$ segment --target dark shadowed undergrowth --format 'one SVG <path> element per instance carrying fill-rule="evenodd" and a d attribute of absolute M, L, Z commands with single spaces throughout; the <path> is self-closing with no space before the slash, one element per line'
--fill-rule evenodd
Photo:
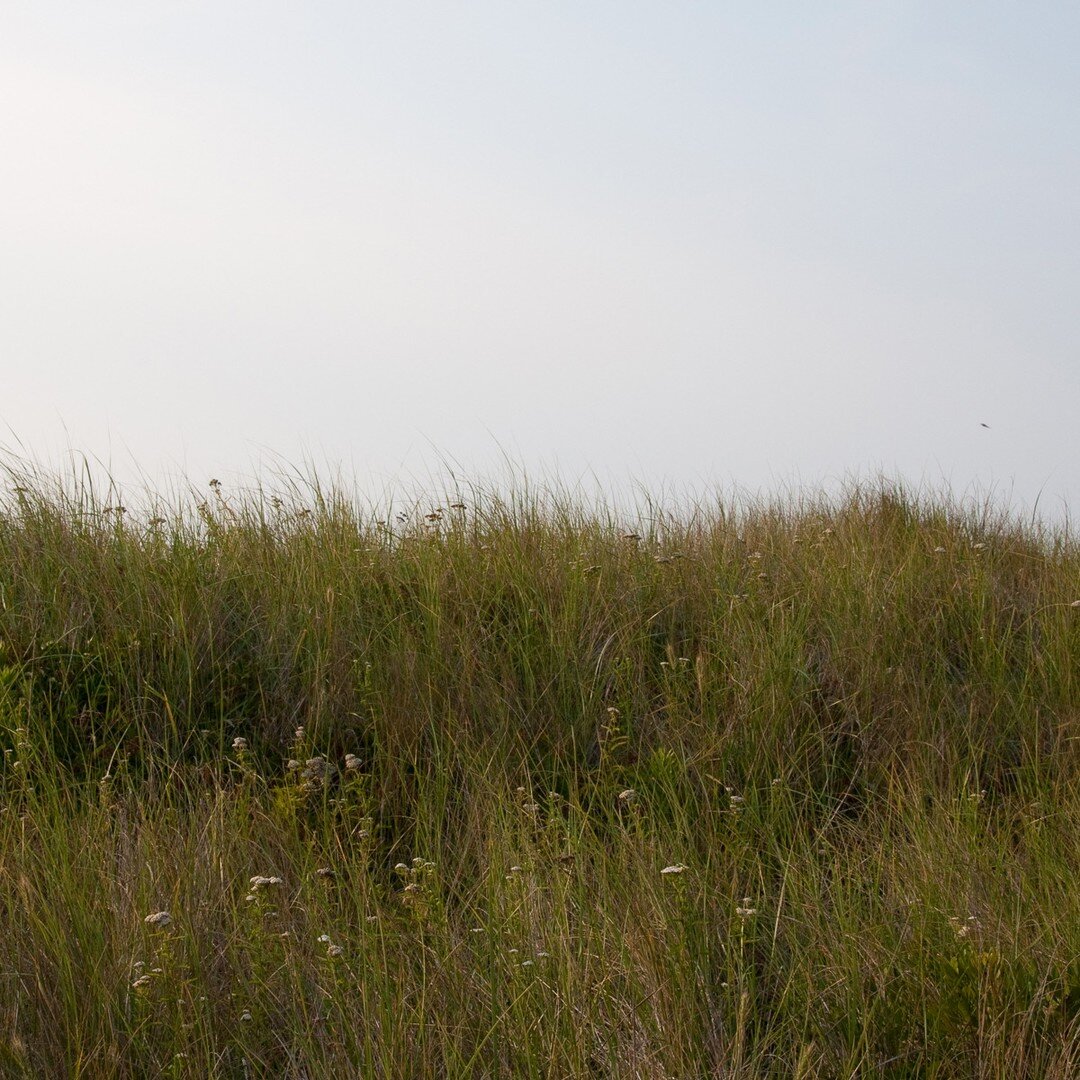
<path fill-rule="evenodd" d="M 0 1075 L 32 1077 L 1072 1077 L 1080 1067 L 1080 665 L 1080 553 L 1069 535 L 883 482 L 850 490 L 843 498 L 646 508 L 623 516 L 546 491 L 455 493 L 380 513 L 316 485 L 232 494 L 216 484 L 172 507 L 150 496 L 136 509 L 27 469 L 11 473 L 0 517 Z"/>

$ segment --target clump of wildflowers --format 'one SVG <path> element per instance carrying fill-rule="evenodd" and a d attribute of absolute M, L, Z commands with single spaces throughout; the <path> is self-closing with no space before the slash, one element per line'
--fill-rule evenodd
<path fill-rule="evenodd" d="M 277 886 L 283 884 L 283 879 L 279 876 L 267 876 L 257 875 L 250 878 L 250 885 L 253 891 L 269 887 Z"/>
<path fill-rule="evenodd" d="M 326 787 L 334 768 L 323 755 L 314 755 L 305 761 L 301 770 L 301 790 L 309 794 L 319 791 Z"/>
<path fill-rule="evenodd" d="M 401 896 L 402 903 L 418 917 L 424 919 L 435 913 L 441 907 L 435 877 L 436 867 L 434 863 L 416 856 L 410 865 L 403 863 L 396 864 L 395 870 L 404 880 Z"/>

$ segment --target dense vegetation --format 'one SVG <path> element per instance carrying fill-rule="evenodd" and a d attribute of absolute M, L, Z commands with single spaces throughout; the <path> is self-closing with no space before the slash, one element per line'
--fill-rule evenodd
<path fill-rule="evenodd" d="M 34 1077 L 952 1077 L 1071 1077 L 1080 1066 L 1080 551 L 1068 535 L 882 483 L 833 500 L 644 509 L 632 520 L 549 493 L 459 493 L 382 517 L 318 487 L 230 494 L 215 482 L 201 499 L 125 512 L 115 499 L 29 472 L 12 476 L 0 513 L 0 1075 Z"/>

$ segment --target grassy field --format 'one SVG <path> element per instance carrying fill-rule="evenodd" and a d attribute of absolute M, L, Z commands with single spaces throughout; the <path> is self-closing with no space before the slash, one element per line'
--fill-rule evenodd
<path fill-rule="evenodd" d="M 312 485 L 232 494 L 216 483 L 187 499 L 124 511 L 109 497 L 29 471 L 11 475 L 0 514 L 0 1072 L 3 1077 L 644 1077 L 1073 1077 L 1080 1073 L 1080 555 L 1075 541 L 984 507 L 965 507 L 880 482 L 831 500 L 646 509 L 629 520 L 549 492 L 447 494 L 386 516 Z"/>

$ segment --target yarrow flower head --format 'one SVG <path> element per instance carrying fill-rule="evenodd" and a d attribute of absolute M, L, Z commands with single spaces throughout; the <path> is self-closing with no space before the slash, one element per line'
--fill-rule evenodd
<path fill-rule="evenodd" d="M 168 911 L 163 910 L 150 914 L 144 918 L 144 923 L 158 929 L 163 929 L 167 927 L 172 923 L 172 917 Z"/>
<path fill-rule="evenodd" d="M 678 875 L 683 873 L 689 868 L 683 864 L 673 864 L 663 868 L 660 872 L 663 875 Z"/>
<path fill-rule="evenodd" d="M 242 752 L 248 750 L 248 744 L 247 739 L 239 736 L 233 739 L 232 746 L 233 750 L 237 752 Z"/>
<path fill-rule="evenodd" d="M 256 891 L 263 888 L 277 886 L 283 884 L 283 879 L 278 876 L 268 876 L 256 875 L 249 879 L 251 888 Z"/>

